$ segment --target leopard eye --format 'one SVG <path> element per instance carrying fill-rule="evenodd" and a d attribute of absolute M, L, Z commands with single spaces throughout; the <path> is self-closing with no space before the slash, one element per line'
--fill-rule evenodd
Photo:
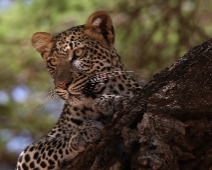
<path fill-rule="evenodd" d="M 84 50 L 83 48 L 79 48 L 75 50 L 74 53 L 75 55 L 79 57 L 80 56 L 83 54 Z"/>

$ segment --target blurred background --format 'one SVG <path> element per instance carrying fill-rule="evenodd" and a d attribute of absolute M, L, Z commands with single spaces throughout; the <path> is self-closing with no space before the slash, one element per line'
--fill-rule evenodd
<path fill-rule="evenodd" d="M 92 13 L 98 10 L 105 10 L 109 12 L 113 20 L 116 33 L 116 49 L 122 57 L 122 60 L 127 70 L 134 71 L 133 75 L 140 81 L 147 83 L 155 73 L 166 67 L 168 67 L 191 48 L 192 46 L 200 44 L 210 38 L 212 34 L 212 26 L 211 17 L 212 1 L 206 0 L 202 1 L 198 0 L 165 0 L 161 1 L 147 0 L 77 0 L 0 0 L 0 170 L 11 170 L 15 168 L 17 158 L 21 151 L 28 145 L 42 136 L 47 133 L 56 122 L 62 109 L 62 101 L 57 98 L 51 99 L 53 86 L 52 81 L 46 70 L 46 66 L 39 54 L 33 48 L 30 41 L 31 37 L 34 32 L 41 31 L 49 32 L 55 35 L 69 28 L 77 25 L 84 24 L 88 16 Z"/>

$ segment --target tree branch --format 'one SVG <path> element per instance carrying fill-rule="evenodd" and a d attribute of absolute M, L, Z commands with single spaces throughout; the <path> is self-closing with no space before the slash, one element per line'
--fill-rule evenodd
<path fill-rule="evenodd" d="M 102 140 L 98 143 L 89 145 L 87 149 L 71 162 L 67 169 L 68 170 L 125 170 L 169 169 L 176 170 L 181 169 L 185 170 L 190 169 L 199 169 L 199 170 L 212 168 L 212 91 L 212 38 L 206 42 L 189 50 L 185 55 L 173 64 L 170 68 L 166 68 L 155 75 L 152 80 L 142 89 L 141 93 L 136 96 L 131 100 L 123 102 L 123 108 L 115 114 L 113 120 L 104 128 Z"/>

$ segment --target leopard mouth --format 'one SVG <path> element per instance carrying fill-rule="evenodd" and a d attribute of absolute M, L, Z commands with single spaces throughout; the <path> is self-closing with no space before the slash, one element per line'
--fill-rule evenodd
<path fill-rule="evenodd" d="M 64 100 L 70 105 L 77 105 L 82 104 L 85 98 L 85 95 L 78 91 L 78 92 L 75 91 L 71 91 L 71 92 L 67 90 L 65 90 L 61 88 L 58 88 L 57 86 L 56 91 L 57 95 Z"/>
<path fill-rule="evenodd" d="M 102 82 L 102 77 L 104 77 L 100 74 L 101 75 L 96 75 L 89 77 L 87 77 L 86 81 L 85 79 L 81 79 L 84 81 L 78 81 L 77 83 L 72 81 L 71 83 L 64 83 L 67 85 L 62 87 L 60 86 L 55 87 L 57 95 L 64 100 L 71 104 L 72 103 L 81 103 L 79 102 L 85 100 L 85 98 L 92 98 L 95 96 L 94 92 L 95 86 L 101 82 Z M 104 73 L 103 75 L 105 76 Z"/>

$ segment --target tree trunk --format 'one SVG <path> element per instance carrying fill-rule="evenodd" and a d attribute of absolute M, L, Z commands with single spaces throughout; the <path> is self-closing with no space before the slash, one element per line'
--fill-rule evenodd
<path fill-rule="evenodd" d="M 160 169 L 185 170 L 205 170 L 212 169 L 212 76 L 212 38 L 210 40 L 198 46 L 194 47 L 190 50 L 181 58 L 173 64 L 170 68 L 166 68 L 155 75 L 152 80 L 142 89 L 141 93 L 136 96 L 130 101 L 124 101 L 123 106 L 114 116 L 113 120 L 103 129 L 102 140 L 95 145 L 91 143 L 87 149 L 71 162 L 67 170 L 143 170 L 152 169 L 156 170 Z"/>

